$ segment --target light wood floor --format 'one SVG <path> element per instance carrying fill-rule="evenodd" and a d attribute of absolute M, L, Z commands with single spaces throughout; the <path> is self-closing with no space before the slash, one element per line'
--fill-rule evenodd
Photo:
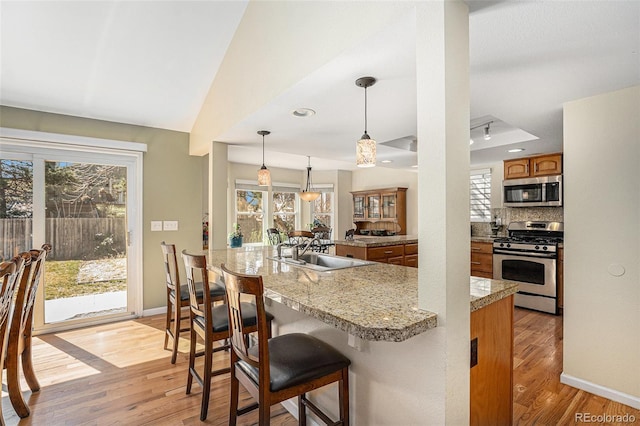
<path fill-rule="evenodd" d="M 45 335 L 34 338 L 34 356 L 35 368 L 42 387 L 41 391 L 30 395 L 25 391 L 32 409 L 32 415 L 20 421 L 13 411 L 8 396 L 3 391 L 2 404 L 7 424 L 42 425 L 186 425 L 199 424 L 200 387 L 195 384 L 191 395 L 185 395 L 187 360 L 186 353 L 188 341 L 181 341 L 181 353 L 175 366 L 169 363 L 170 353 L 162 349 L 164 336 L 162 315 L 68 332 Z M 592 414 L 633 414 L 640 424 L 640 411 L 558 383 L 562 359 L 562 318 L 516 308 L 515 323 L 514 424 L 561 425 L 573 424 L 575 412 L 588 412 Z M 205 424 L 226 425 L 228 420 L 228 375 L 214 378 L 208 419 Z M 297 422 L 279 405 L 272 408 L 272 425 L 297 425 Z M 240 425 L 256 424 L 257 412 L 239 418 Z M 221 363 L 229 360 L 216 354 L 217 362 Z M 244 392 L 245 403 L 250 397 Z M 23 382 L 23 389 L 29 388 Z"/>

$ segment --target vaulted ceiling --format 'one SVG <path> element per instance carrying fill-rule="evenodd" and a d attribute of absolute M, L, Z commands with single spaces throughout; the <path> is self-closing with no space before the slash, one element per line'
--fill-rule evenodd
<path fill-rule="evenodd" d="M 1 36 L 0 104 L 9 106 L 189 132 L 247 6 L 247 1 L 84 2 L 80 1 L 0 1 Z M 472 164 L 485 164 L 522 155 L 506 153 L 507 148 L 522 147 L 527 155 L 562 150 L 562 103 L 640 83 L 640 1 L 551 2 L 469 1 L 471 110 L 474 144 L 470 146 Z M 397 148 L 410 145 L 416 132 L 415 65 L 415 29 L 409 20 L 400 20 L 384 28 L 360 45 L 349 49 L 228 130 L 219 140 L 232 144 L 229 160 L 261 165 L 261 138 L 255 133 L 267 123 L 278 129 L 277 144 L 267 148 L 268 166 L 304 169 L 307 155 L 314 157 L 314 169 L 353 168 L 354 144 L 362 130 L 363 92 L 348 77 L 366 57 L 368 74 L 381 78 L 369 91 L 369 132 L 379 141 L 378 158 L 394 161 L 380 166 L 408 169 L 415 163 L 415 152 Z M 315 109 L 317 115 L 306 119 L 292 117 L 291 110 L 303 107 Z M 483 123 L 491 121 L 492 140 L 483 140 Z M 329 128 L 333 144 L 326 143 Z"/>

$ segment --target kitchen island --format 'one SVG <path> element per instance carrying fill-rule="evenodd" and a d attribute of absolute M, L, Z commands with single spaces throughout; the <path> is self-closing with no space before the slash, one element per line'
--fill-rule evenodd
<path fill-rule="evenodd" d="M 439 407 L 442 402 L 430 384 L 429 377 L 438 374 L 441 367 L 433 357 L 431 348 L 437 344 L 437 314 L 418 309 L 418 271 L 414 268 L 379 263 L 325 272 L 320 272 L 270 259 L 276 255 L 274 247 L 247 247 L 239 249 L 211 250 L 207 253 L 210 269 L 215 273 L 223 262 L 231 270 L 263 276 L 267 308 L 275 317 L 273 335 L 295 332 L 308 333 L 327 342 L 350 358 L 351 414 L 352 424 L 432 424 L 441 419 L 430 417 L 429 406 Z M 473 277 L 470 281 L 470 310 L 479 312 L 501 300 L 512 305 L 511 297 L 518 287 L 513 283 Z M 331 414 L 336 415 L 336 389 L 330 387 L 313 393 L 312 398 Z M 290 400 L 283 405 L 293 413 L 297 412 L 295 402 Z"/>

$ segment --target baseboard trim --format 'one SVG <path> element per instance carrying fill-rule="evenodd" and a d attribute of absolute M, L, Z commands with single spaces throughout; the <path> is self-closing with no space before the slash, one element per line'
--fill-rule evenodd
<path fill-rule="evenodd" d="M 594 394 L 629 406 L 636 409 L 640 409 L 640 397 L 638 397 L 611 389 L 567 374 L 561 373 L 560 378 L 560 382 L 567 385 L 589 392 Z"/>
<path fill-rule="evenodd" d="M 166 305 L 161 307 L 144 310 L 143 311 L 142 316 L 144 317 L 156 315 L 161 314 L 165 314 L 167 309 Z"/>

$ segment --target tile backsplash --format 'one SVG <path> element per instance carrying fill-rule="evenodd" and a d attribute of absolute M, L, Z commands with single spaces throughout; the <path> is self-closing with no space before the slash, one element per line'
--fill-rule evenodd
<path fill-rule="evenodd" d="M 554 221 L 563 222 L 563 207 L 528 207 L 526 208 L 497 208 L 491 209 L 493 219 L 498 218 L 502 221 L 502 226 L 497 235 L 500 236 L 507 236 L 507 226 L 510 222 L 519 221 Z M 471 222 L 471 236 L 490 236 L 492 232 L 490 223 L 484 222 Z"/>

